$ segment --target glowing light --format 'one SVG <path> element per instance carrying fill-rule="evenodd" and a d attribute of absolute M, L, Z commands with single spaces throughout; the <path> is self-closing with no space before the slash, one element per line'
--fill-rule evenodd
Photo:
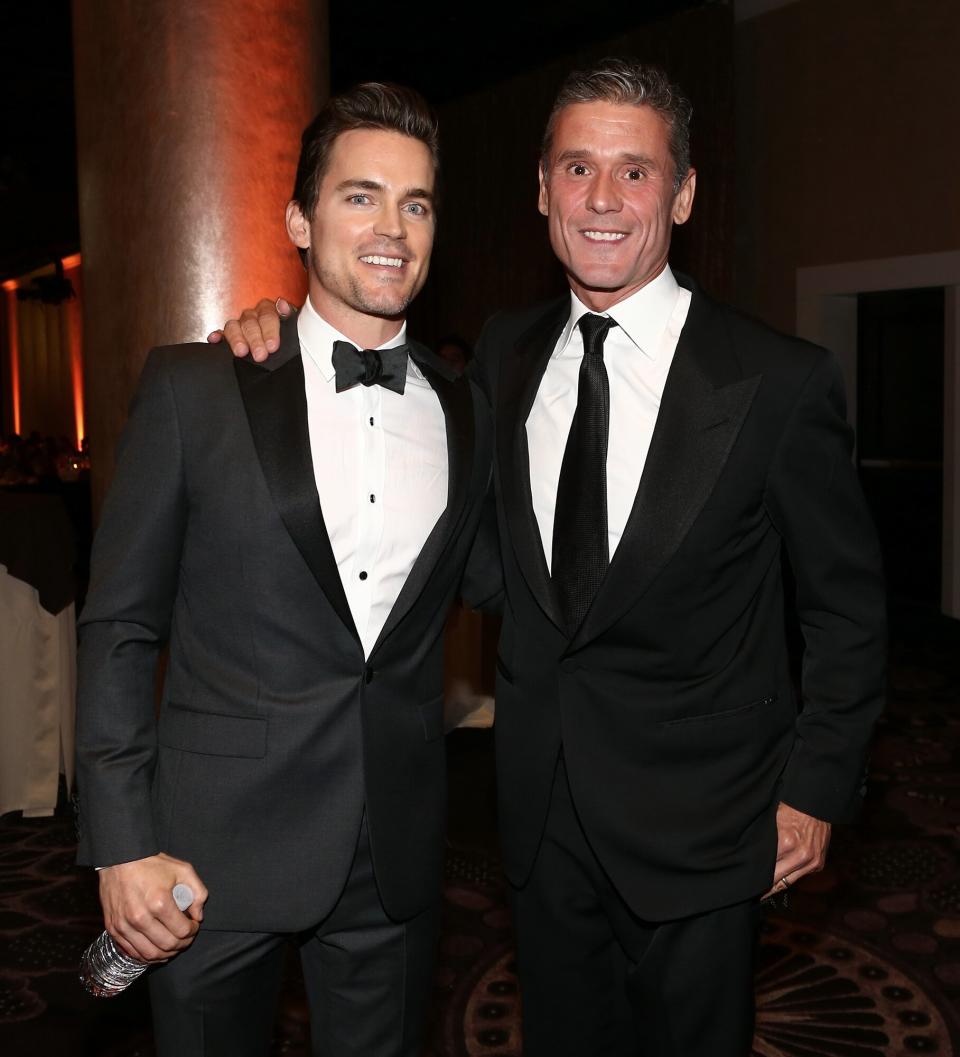
<path fill-rule="evenodd" d="M 79 297 L 64 302 L 62 307 L 66 315 L 67 335 L 74 414 L 75 442 L 78 451 L 85 436 L 82 344 L 82 321 Z M 81 263 L 81 254 L 77 253 L 62 259 L 62 266 L 65 272 L 79 270 Z"/>
<path fill-rule="evenodd" d="M 16 294 L 17 284 L 15 280 L 7 280 L 2 285 L 7 295 L 7 307 L 8 341 L 10 353 L 10 371 L 13 425 L 13 431 L 18 434 L 21 432 L 20 357 L 19 352 L 19 332 L 17 316 L 17 301 Z"/>

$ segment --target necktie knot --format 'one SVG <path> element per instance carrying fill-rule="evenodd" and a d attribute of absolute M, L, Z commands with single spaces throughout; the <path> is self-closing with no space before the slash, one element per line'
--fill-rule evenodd
<path fill-rule="evenodd" d="M 602 355 L 604 342 L 607 334 L 612 327 L 617 326 L 616 321 L 611 318 L 588 312 L 579 318 L 578 325 L 582 335 L 585 355 Z"/>
<path fill-rule="evenodd" d="M 404 344 L 387 349 L 359 349 L 350 343 L 338 340 L 334 344 L 332 360 L 336 376 L 336 391 L 341 392 L 359 384 L 366 386 L 378 384 L 402 395 L 405 388 L 408 345 Z"/>

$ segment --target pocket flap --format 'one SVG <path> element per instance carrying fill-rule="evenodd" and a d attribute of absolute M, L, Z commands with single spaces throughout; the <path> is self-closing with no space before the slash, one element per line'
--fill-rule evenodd
<path fill-rule="evenodd" d="M 174 749 L 208 755 L 252 758 L 263 758 L 266 754 L 268 722 L 265 718 L 202 712 L 174 704 L 168 704 L 162 709 L 159 721 L 158 737 L 160 744 Z"/>

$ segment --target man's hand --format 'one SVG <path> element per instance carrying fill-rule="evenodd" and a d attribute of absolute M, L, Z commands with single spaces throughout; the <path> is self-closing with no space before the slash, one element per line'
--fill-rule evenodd
<path fill-rule="evenodd" d="M 777 812 L 778 846 L 773 885 L 763 898 L 785 891 L 804 875 L 822 870 L 824 865 L 831 834 L 831 824 L 808 815 L 781 802 Z"/>
<path fill-rule="evenodd" d="M 284 298 L 278 298 L 275 302 L 265 299 L 261 300 L 254 309 L 244 309 L 239 319 L 229 319 L 222 330 L 216 330 L 207 336 L 208 343 L 217 343 L 224 337 L 235 357 L 242 358 L 252 353 L 254 361 L 262 362 L 279 349 L 280 319 L 289 317 L 293 308 Z"/>
<path fill-rule="evenodd" d="M 161 853 L 146 858 L 105 868 L 99 871 L 100 895 L 106 928 L 117 944 L 129 956 L 144 963 L 165 961 L 190 945 L 198 930 L 208 892 L 190 864 Z M 187 884 L 194 892 L 194 902 L 187 912 L 181 912 L 172 898 L 172 888 L 179 883 Z"/>

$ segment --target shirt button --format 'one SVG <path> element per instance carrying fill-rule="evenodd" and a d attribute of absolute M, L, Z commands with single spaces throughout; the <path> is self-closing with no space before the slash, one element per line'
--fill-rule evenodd
<path fill-rule="evenodd" d="M 374 494 L 370 494 L 369 499 L 371 503 L 375 503 L 375 496 Z"/>
<path fill-rule="evenodd" d="M 371 417 L 369 419 L 369 425 L 372 426 L 374 425 L 374 419 L 375 418 Z"/>
<path fill-rule="evenodd" d="M 366 571 L 361 571 L 359 574 L 359 578 L 361 581 L 365 581 L 367 579 L 368 575 Z"/>

